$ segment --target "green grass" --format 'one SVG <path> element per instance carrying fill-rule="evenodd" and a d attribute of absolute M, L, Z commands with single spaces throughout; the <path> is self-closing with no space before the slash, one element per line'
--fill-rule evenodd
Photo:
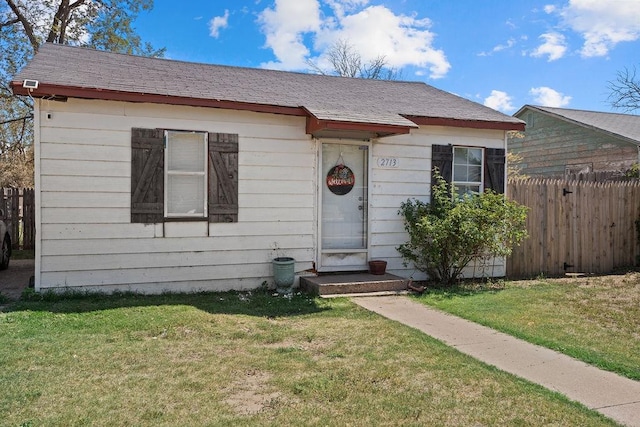
<path fill-rule="evenodd" d="M 505 282 L 491 285 L 464 284 L 452 289 L 431 289 L 418 298 L 420 302 L 540 345 L 554 349 L 600 368 L 612 371 L 636 380 L 640 380 L 640 273 L 586 278 Z"/>
<path fill-rule="evenodd" d="M 123 294 L 110 297 L 69 295 L 66 299 L 49 295 L 44 299 L 11 303 L 0 316 L 0 424 L 14 426 L 134 425 L 138 426 L 187 425 L 427 425 L 450 426 L 473 425 L 532 425 L 595 426 L 615 424 L 598 414 L 545 389 L 485 365 L 417 331 L 368 312 L 345 299 L 325 300 L 296 295 L 290 299 L 259 293 L 230 293 L 150 296 Z"/>

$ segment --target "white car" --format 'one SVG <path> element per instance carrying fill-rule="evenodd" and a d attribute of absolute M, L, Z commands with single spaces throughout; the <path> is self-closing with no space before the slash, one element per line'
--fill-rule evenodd
<path fill-rule="evenodd" d="M 2 243 L 0 255 L 0 270 L 4 270 L 8 268 L 11 255 L 11 238 L 8 225 L 5 221 L 4 211 L 0 208 L 0 239 L 2 239 Z"/>

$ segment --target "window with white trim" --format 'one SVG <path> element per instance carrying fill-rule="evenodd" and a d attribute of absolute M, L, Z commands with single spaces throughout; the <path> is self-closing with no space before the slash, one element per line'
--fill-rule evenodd
<path fill-rule="evenodd" d="M 232 134 L 186 130 L 182 131 L 161 129 L 131 128 L 131 223 L 159 223 L 167 221 L 204 220 L 214 223 L 238 221 L 238 134 Z"/>
<path fill-rule="evenodd" d="M 165 153 L 165 198 L 165 217 L 207 217 L 207 134 L 203 132 L 165 131 L 166 148 Z"/>
<path fill-rule="evenodd" d="M 502 148 L 487 148 L 446 145 L 432 145 L 432 171 L 431 184 L 435 183 L 435 174 L 436 170 L 447 183 L 452 183 L 459 187 L 466 185 L 466 191 L 484 191 L 488 189 L 500 194 L 504 194 L 506 174 L 505 168 L 506 164 L 506 150 Z M 458 180 L 454 179 L 453 168 L 459 166 L 456 178 L 464 177 Z M 454 148 L 458 160 L 454 160 Z M 479 158 L 480 168 L 477 167 Z M 476 175 L 479 170 L 480 176 Z"/>
<path fill-rule="evenodd" d="M 461 197 L 466 194 L 480 194 L 483 190 L 483 148 L 461 147 L 453 147 L 453 175 L 452 182 L 456 190 L 457 194 Z"/>

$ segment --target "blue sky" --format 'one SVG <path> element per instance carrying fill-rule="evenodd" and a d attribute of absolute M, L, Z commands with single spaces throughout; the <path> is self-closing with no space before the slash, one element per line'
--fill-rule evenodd
<path fill-rule="evenodd" d="M 640 66 L 640 0 L 379 0 L 190 0 L 177 6 L 175 1 L 155 0 L 153 11 L 140 15 L 135 25 L 142 38 L 157 47 L 166 47 L 166 57 L 171 59 L 229 65 L 308 72 L 308 59 L 328 69 L 324 53 L 337 40 L 345 40 L 358 51 L 364 60 L 384 55 L 388 64 L 401 70 L 402 80 L 421 81 L 512 115 L 525 104 L 603 111 L 612 111 L 607 101 L 608 85 L 624 67 Z"/>

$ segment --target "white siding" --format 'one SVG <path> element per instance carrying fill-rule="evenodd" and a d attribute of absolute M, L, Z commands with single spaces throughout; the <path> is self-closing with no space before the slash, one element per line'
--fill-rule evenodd
<path fill-rule="evenodd" d="M 298 276 L 313 267 L 316 260 L 318 205 L 317 167 L 319 143 L 305 133 L 305 118 L 217 109 L 69 99 L 66 103 L 39 100 L 36 107 L 36 185 L 39 208 L 37 215 L 36 288 L 43 289 L 60 287 L 111 290 L 134 290 L 144 292 L 251 289 L 271 280 L 271 259 L 277 256 L 295 257 Z M 148 225 L 130 223 L 131 153 L 131 127 L 184 129 L 239 134 L 239 221 L 235 223 L 171 223 Z M 504 148 L 504 132 L 427 127 L 405 135 L 376 140 L 372 143 L 369 210 L 370 226 L 370 259 L 386 258 L 390 272 L 406 277 L 425 278 L 410 268 L 405 268 L 395 248 L 407 239 L 398 210 L 401 203 L 409 198 L 429 199 L 432 143 Z M 377 158 L 392 157 L 398 160 L 398 168 L 378 167 Z"/>
<path fill-rule="evenodd" d="M 70 99 L 67 103 L 40 101 L 37 113 L 40 120 L 38 151 L 39 163 L 40 219 L 38 225 L 38 264 L 35 281 L 38 289 L 58 287 L 111 290 L 128 289 L 146 292 L 242 289 L 254 288 L 271 279 L 271 259 L 285 254 L 296 258 L 296 271 L 300 273 L 312 267 L 314 262 L 316 197 L 314 184 L 316 159 L 316 144 L 305 132 L 305 118 L 212 109 Z M 130 223 L 131 127 L 186 129 L 239 134 L 239 222 L 222 224 L 194 223 L 171 223 L 152 225 Z"/>

